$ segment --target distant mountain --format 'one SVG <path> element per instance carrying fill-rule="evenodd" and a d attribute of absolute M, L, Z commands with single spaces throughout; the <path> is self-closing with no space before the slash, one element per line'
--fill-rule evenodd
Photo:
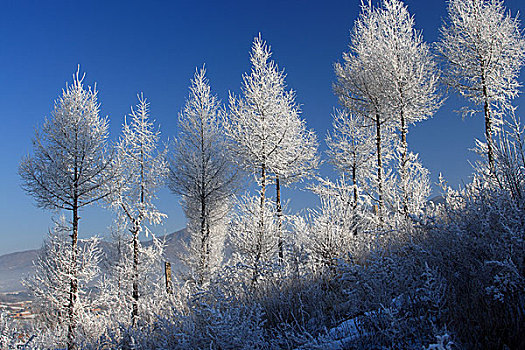
<path fill-rule="evenodd" d="M 180 271 L 182 267 L 181 256 L 184 251 L 184 246 L 187 246 L 189 243 L 189 235 L 185 229 L 183 229 L 173 233 L 158 238 L 164 241 L 166 245 L 164 251 L 164 255 L 167 261 L 171 262 L 172 269 L 175 274 Z M 152 244 L 152 240 L 144 242 L 144 246 L 148 246 Z"/>
<path fill-rule="evenodd" d="M 33 274 L 35 270 L 33 263 L 37 258 L 39 250 L 29 250 L 25 251 L 7 254 L 0 256 L 0 293 L 8 293 L 18 291 L 25 291 L 26 289 L 22 284 L 23 279 Z M 173 271 L 176 272 L 181 267 L 180 256 L 183 250 L 183 241 L 187 243 L 190 238 L 184 229 L 178 231 L 158 238 L 165 241 L 166 245 L 165 250 L 165 256 L 166 260 L 171 262 Z M 102 241 L 100 245 L 103 254 L 107 254 L 112 247 L 107 241 Z M 143 246 L 149 246 L 153 243 L 151 239 L 143 242 Z"/>
<path fill-rule="evenodd" d="M 33 262 L 36 258 L 38 254 L 38 250 L 28 250 L 26 251 L 12 253 L 0 256 L 0 292 L 10 292 L 23 290 L 26 288 L 21 284 L 22 279 L 30 275 L 34 270 Z"/>

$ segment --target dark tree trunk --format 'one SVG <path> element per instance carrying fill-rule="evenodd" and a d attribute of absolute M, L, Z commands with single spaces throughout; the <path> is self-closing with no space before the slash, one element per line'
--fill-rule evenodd
<path fill-rule="evenodd" d="M 355 162 L 354 165 L 352 167 L 352 177 L 353 189 L 354 205 L 353 203 L 354 209 L 357 207 L 358 201 L 357 182 L 357 180 L 356 175 L 357 177 L 356 171 L 356 167 Z"/>
<path fill-rule="evenodd" d="M 264 228 L 264 206 L 265 202 L 266 182 L 266 168 L 264 163 L 261 168 L 261 183 L 260 204 L 260 225 L 262 231 Z"/>
<path fill-rule="evenodd" d="M 133 238 L 133 284 L 132 289 L 133 287 L 132 294 L 132 325 L 135 326 L 138 318 L 138 306 L 139 294 L 138 285 L 139 273 L 138 269 L 139 263 L 139 238 L 138 240 L 139 227 L 135 225 L 132 232 Z"/>
<path fill-rule="evenodd" d="M 256 247 L 256 254 L 254 262 L 254 269 L 252 277 L 252 286 L 255 287 L 259 276 L 259 261 L 261 257 L 262 252 L 262 248 L 264 233 L 264 209 L 265 203 L 266 181 L 266 166 L 264 161 L 261 167 L 261 182 L 260 205 L 260 210 L 259 227 L 260 231 L 257 238 Z"/>
<path fill-rule="evenodd" d="M 79 174 L 78 160 L 75 156 L 74 180 L 73 189 L 72 224 L 71 247 L 70 279 L 69 312 L 68 336 L 67 343 L 68 350 L 76 350 L 75 332 L 77 324 L 76 308 L 78 292 L 78 281 L 77 260 L 78 250 L 77 246 L 78 242 L 78 229 L 79 215 L 78 217 L 79 203 L 78 186 Z"/>
<path fill-rule="evenodd" d="M 201 170 L 200 199 L 201 203 L 200 224 L 200 236 L 201 240 L 199 270 L 197 283 L 201 286 L 203 285 L 209 262 L 208 248 L 209 246 L 209 228 L 207 224 L 206 205 L 206 166 L 204 136 L 204 124 L 201 118 L 200 129 L 201 165 Z"/>
<path fill-rule="evenodd" d="M 382 170 L 381 135 L 381 127 L 380 118 L 379 114 L 376 114 L 375 123 L 376 121 L 376 141 L 377 163 L 377 175 L 378 197 L 378 209 L 377 214 L 379 218 L 381 225 L 383 222 L 383 206 L 384 208 L 383 199 L 383 187 Z"/>
<path fill-rule="evenodd" d="M 402 195 L 403 201 L 402 206 L 402 210 L 405 217 L 408 218 L 409 213 L 408 206 L 408 187 L 407 189 L 408 181 L 407 158 L 408 151 L 407 136 L 408 130 L 403 110 L 402 109 L 400 114 L 401 126 L 401 157 L 400 172 L 402 187 Z"/>
<path fill-rule="evenodd" d="M 207 255 L 207 250 L 209 235 L 206 225 L 206 215 L 205 213 L 206 209 L 206 205 L 204 196 L 201 196 L 201 214 L 200 218 L 201 222 L 200 225 L 200 234 L 201 240 L 199 269 L 198 276 L 198 283 L 201 287 L 204 282 L 204 276 L 206 272 L 208 253 Z"/>
<path fill-rule="evenodd" d="M 284 247 L 282 227 L 282 208 L 280 192 L 280 181 L 279 176 L 276 175 L 276 205 L 278 225 L 278 247 L 279 263 L 282 265 L 284 262 Z"/>
<path fill-rule="evenodd" d="M 75 340 L 76 318 L 76 312 L 75 308 L 77 303 L 78 287 L 78 282 L 77 259 L 78 250 L 77 246 L 78 242 L 78 223 L 79 219 L 78 212 L 78 198 L 74 198 L 72 227 L 71 256 L 71 269 L 70 274 L 71 278 L 70 283 L 69 304 L 68 306 L 69 318 L 67 342 L 67 346 L 68 350 L 74 350 L 77 348 Z"/>
<path fill-rule="evenodd" d="M 173 290 L 172 289 L 172 276 L 171 263 L 166 261 L 165 264 L 165 276 L 166 292 L 168 295 L 172 294 Z"/>
<path fill-rule="evenodd" d="M 352 173 L 353 193 L 354 200 L 353 207 L 353 215 L 355 218 L 355 213 L 358 203 L 357 181 L 357 177 L 356 171 L 357 173 L 356 167 L 357 167 L 355 163 L 352 167 Z M 358 231 L 357 226 L 355 220 L 354 222 L 355 227 L 354 225 L 353 236 L 357 236 Z"/>
<path fill-rule="evenodd" d="M 121 295 L 121 289 L 122 289 L 121 285 L 121 281 L 122 273 L 120 269 L 121 268 L 122 256 L 122 251 L 121 244 L 122 238 L 119 236 L 118 235 L 117 250 L 118 261 L 117 263 L 119 267 L 119 270 L 117 278 L 118 293 L 118 297 L 120 301 Z"/>
<path fill-rule="evenodd" d="M 137 219 L 132 219 L 133 225 L 131 231 L 133 239 L 133 272 L 132 295 L 132 325 L 135 326 L 137 322 L 138 318 L 139 285 L 139 244 L 140 246 L 139 237 L 140 227 L 143 216 L 140 212 Z M 140 197 L 140 202 L 142 205 L 145 201 L 145 192 L 144 183 L 145 179 L 144 158 L 144 151 L 145 150 L 141 149 L 140 164 L 140 184 L 141 188 Z"/>
<path fill-rule="evenodd" d="M 483 79 L 483 86 L 484 106 L 485 128 L 485 133 L 487 144 L 487 154 L 490 172 L 494 175 L 495 170 L 494 149 L 492 135 L 492 124 L 489 98 L 487 88 L 485 83 L 485 79 Z"/>

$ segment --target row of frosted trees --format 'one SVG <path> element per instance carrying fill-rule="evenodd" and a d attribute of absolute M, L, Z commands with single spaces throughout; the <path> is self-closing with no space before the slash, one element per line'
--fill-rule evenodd
<path fill-rule="evenodd" d="M 478 150 L 487 160 L 478 164 L 478 179 L 521 198 L 523 188 L 522 128 L 510 102 L 519 94 L 518 75 L 524 60 L 525 44 L 517 19 L 509 16 L 500 0 L 477 1 L 450 0 L 448 20 L 441 29 L 441 40 L 433 49 L 425 43 L 405 5 L 399 0 L 384 0 L 378 8 L 365 3 L 351 33 L 349 51 L 343 54 L 343 62 L 335 64 L 335 91 L 342 107 L 333 114 L 333 129 L 326 138 L 328 160 L 342 173 L 336 182 L 315 177 L 321 162 L 315 133 L 307 128 L 293 91 L 286 88 L 284 72 L 271 59 L 271 51 L 259 35 L 254 40 L 250 57 L 252 70 L 243 76 L 240 96 L 231 95 L 225 108 L 211 91 L 203 69 L 197 71 L 191 83 L 189 97 L 178 118 L 179 133 L 170 146 L 159 145 L 160 134 L 149 117 L 149 104 L 142 95 L 125 120 L 120 138 L 114 146 L 109 146 L 107 119 L 100 117 L 96 91 L 85 87 L 78 72 L 57 101 L 53 111 L 33 140 L 34 153 L 24 159 L 19 168 L 24 188 L 42 208 L 71 212 L 71 222 L 61 218 L 51 231 L 37 263 L 37 273 L 27 284 L 38 298 L 48 335 L 42 344 L 61 343 L 72 349 L 80 347 L 154 347 L 144 336 L 163 332 L 163 347 L 249 348 L 266 347 L 269 334 L 276 339 L 273 347 L 323 344 L 312 337 L 332 322 L 357 314 L 379 317 L 379 299 L 387 296 L 379 290 L 368 290 L 363 308 L 350 312 L 342 296 L 359 295 L 360 288 L 372 285 L 393 268 L 384 261 L 404 262 L 405 252 L 399 255 L 391 249 L 427 238 L 433 223 L 454 216 L 461 206 L 461 195 L 446 189 L 447 208 L 429 205 L 429 175 L 416 154 L 408 151 L 408 127 L 433 115 L 443 102 L 440 80 L 471 101 L 469 112 L 481 105 L 485 121 L 485 142 L 478 141 Z M 184 259 L 188 267 L 178 284 L 164 287 L 160 280 L 163 245 L 148 228 L 166 216 L 155 207 L 155 193 L 165 182 L 173 193 L 180 195 L 190 237 Z M 102 263 L 97 239 L 78 240 L 79 210 L 97 201 L 116 211 L 113 246 Z M 314 178 L 308 188 L 319 195 L 320 207 L 304 216 L 288 214 L 283 205 L 281 187 Z M 420 289 L 425 293 L 443 286 L 441 275 L 426 264 Z M 238 193 L 252 175 L 258 192 Z M 153 236 L 153 243 L 145 248 L 138 238 L 141 231 Z M 387 301 L 403 302 L 400 283 L 398 295 L 389 295 Z M 433 333 L 444 330 L 431 320 Z M 275 197 L 267 192 L 269 185 L 275 188 Z M 226 335 L 239 330 L 240 338 Z M 378 328 L 384 318 L 374 320 Z"/>
<path fill-rule="evenodd" d="M 243 98 L 231 97 L 229 118 L 211 91 L 203 68 L 195 74 L 186 104 L 179 116 L 179 135 L 170 148 L 159 146 L 159 134 L 149 117 L 149 104 L 141 94 L 137 105 L 125 119 L 120 139 L 113 148 L 108 145 L 107 119 L 100 117 L 96 91 L 83 87 L 83 78 L 77 73 L 56 104 L 51 117 L 34 137 L 34 154 L 23 161 L 20 168 L 25 190 L 36 198 L 38 206 L 45 208 L 72 211 L 70 243 L 65 242 L 69 226 L 62 217 L 43 248 L 43 258 L 37 263 L 38 271 L 28 285 L 40 299 L 55 306 L 46 313 L 58 328 L 67 324 L 67 348 L 76 348 L 75 330 L 88 306 L 89 300 L 82 300 L 87 284 L 96 276 L 100 258 L 95 241 L 79 246 L 78 233 L 79 211 L 82 207 L 100 201 L 116 211 L 114 266 L 101 284 L 107 300 L 112 290 L 129 303 L 131 324 L 135 325 L 139 316 L 139 295 L 144 293 L 139 286 L 151 272 L 143 267 L 149 264 L 143 260 L 162 260 L 162 243 L 154 240 L 156 246 L 148 251 L 143 249 L 139 240 L 139 232 L 151 233 L 147 224 L 160 224 L 165 215 L 154 206 L 155 192 L 167 179 L 169 188 L 181 196 L 190 236 L 186 260 L 193 281 L 199 286 L 205 284 L 223 261 L 222 251 L 233 204 L 233 195 L 241 180 L 240 173 L 258 173 L 257 180 L 261 187 L 259 205 L 252 207 L 252 197 L 244 197 L 242 209 L 257 211 L 247 217 L 240 215 L 237 222 L 239 236 L 231 240 L 242 260 L 251 262 L 253 284 L 257 282 L 262 264 L 266 263 L 275 237 L 281 261 L 284 253 L 282 207 L 280 199 L 280 183 L 288 184 L 311 175 L 318 163 L 316 137 L 307 129 L 294 100 L 294 93 L 285 89 L 284 75 L 270 59 L 271 53 L 260 37 L 255 39 L 252 54 L 253 72 L 244 77 Z M 275 208 L 279 231 L 273 228 L 275 219 L 265 194 L 270 177 L 275 181 L 277 192 Z M 115 313 L 117 300 L 110 300 L 113 314 L 128 319 L 125 315 Z M 127 229 L 131 235 L 130 244 L 120 234 Z M 251 251 L 252 255 L 246 259 L 244 249 Z M 123 287 L 127 282 L 132 288 Z"/>

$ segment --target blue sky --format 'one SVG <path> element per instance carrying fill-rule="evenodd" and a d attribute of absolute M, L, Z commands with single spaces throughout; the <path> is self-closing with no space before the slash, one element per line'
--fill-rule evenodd
<path fill-rule="evenodd" d="M 147 1 L 0 1 L 0 165 L 0 254 L 39 247 L 55 213 L 36 208 L 32 199 L 21 190 L 17 170 L 20 159 L 31 151 L 31 140 L 35 129 L 51 112 L 53 103 L 80 63 L 88 84 L 97 83 L 102 114 L 110 116 L 111 140 L 117 139 L 124 116 L 136 101 L 136 94 L 142 91 L 151 103 L 152 115 L 160 125 L 164 141 L 177 133 L 176 120 L 187 96 L 189 81 L 196 68 L 205 63 L 212 88 L 225 102 L 229 91 L 239 93 L 242 74 L 250 70 L 249 51 L 253 38 L 259 33 L 271 45 L 276 62 L 286 71 L 288 86 L 297 91 L 297 100 L 302 106 L 303 116 L 322 141 L 331 125 L 331 113 L 337 102 L 330 87 L 335 78 L 332 65 L 348 47 L 349 32 L 359 12 L 358 0 L 336 1 Z M 418 124 L 410 129 L 408 139 L 411 150 L 419 153 L 424 165 L 430 170 L 432 182 L 436 182 L 440 171 L 453 186 L 466 182 L 471 171 L 469 161 L 475 158 L 469 150 L 483 134 L 482 117 L 463 119 L 454 112 L 465 102 L 452 94 L 433 119 Z M 446 2 L 411 0 L 406 3 L 425 39 L 430 42 L 437 40 L 439 27 L 446 14 Z M 154 229 L 158 234 L 169 233 L 184 227 L 185 221 L 176 196 L 163 189 L 159 195 L 158 208 L 170 215 L 163 226 Z M 80 236 L 95 234 L 104 235 L 113 217 L 104 208 L 92 207 L 81 213 Z M 314 200 L 311 195 L 285 190 L 284 195 L 292 196 L 290 207 L 298 211 Z M 504 3 L 514 14 L 523 7 L 520 0 L 508 0 Z M 515 103 L 524 105 L 524 97 L 520 97 Z"/>

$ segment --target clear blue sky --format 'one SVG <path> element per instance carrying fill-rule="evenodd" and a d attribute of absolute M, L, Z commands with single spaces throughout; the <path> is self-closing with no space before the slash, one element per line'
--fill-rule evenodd
<path fill-rule="evenodd" d="M 272 48 L 276 62 L 287 71 L 287 85 L 297 91 L 297 101 L 302 104 L 303 116 L 322 141 L 331 125 L 331 111 L 338 104 L 330 89 L 334 78 L 332 66 L 347 48 L 350 30 L 359 12 L 358 0 L 334 1 L 115 1 L 55 1 L 3 0 L 0 12 L 0 157 L 0 254 L 39 247 L 51 223 L 52 212 L 36 208 L 32 199 L 21 190 L 17 169 L 21 158 L 31 151 L 31 140 L 35 129 L 52 110 L 53 103 L 80 63 L 88 84 L 97 83 L 102 114 L 110 117 L 112 140 L 117 139 L 124 116 L 135 102 L 137 93 L 143 91 L 151 103 L 152 116 L 160 123 L 164 139 L 176 134 L 176 118 L 184 103 L 190 79 L 196 68 L 205 63 L 212 88 L 223 101 L 227 101 L 228 91 L 238 93 L 242 74 L 250 69 L 249 52 L 253 38 L 260 32 Z M 471 170 L 468 160 L 475 156 L 467 150 L 473 147 L 475 137 L 482 138 L 483 126 L 481 117 L 463 121 L 455 112 L 463 101 L 452 96 L 434 117 L 411 128 L 408 139 L 410 149 L 419 153 L 424 164 L 431 172 L 431 180 L 435 182 L 440 171 L 455 186 L 467 180 Z M 410 0 L 406 2 L 426 40 L 432 42 L 437 39 L 439 26 L 446 13 L 445 1 Z M 185 221 L 176 197 L 163 189 L 157 206 L 170 216 L 163 226 L 155 229 L 158 234 L 169 233 L 184 227 Z M 112 217 L 105 210 L 95 207 L 83 211 L 80 226 L 81 236 L 106 233 Z M 297 209 L 308 205 L 311 196 L 289 192 L 301 198 L 292 201 L 291 207 Z M 514 14 L 523 7 L 522 0 L 506 0 L 506 5 Z M 515 101 L 525 107 L 524 96 Z"/>

